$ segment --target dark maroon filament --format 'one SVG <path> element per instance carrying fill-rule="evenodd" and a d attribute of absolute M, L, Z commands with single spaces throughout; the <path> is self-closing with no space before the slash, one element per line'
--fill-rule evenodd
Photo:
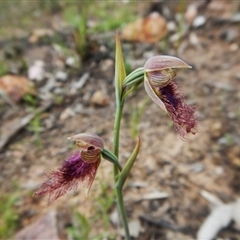
<path fill-rule="evenodd" d="M 182 138 L 184 138 L 186 134 L 186 133 L 190 133 L 195 134 L 196 132 L 197 120 L 195 114 L 195 107 L 191 105 L 186 105 L 184 102 L 184 97 L 181 93 L 177 84 L 175 81 L 171 81 L 167 86 L 158 89 L 160 94 L 160 97 L 163 102 L 164 103 L 169 115 L 172 119 L 174 123 L 176 129 L 179 133 Z"/>
<path fill-rule="evenodd" d="M 57 171 L 53 171 L 47 174 L 46 173 L 47 180 L 41 185 L 39 190 L 34 194 L 37 195 L 49 194 L 49 203 L 50 203 L 66 193 L 68 191 L 76 188 L 79 182 L 86 182 L 88 188 L 90 186 L 95 177 L 98 166 L 99 166 L 100 160 L 92 163 L 87 163 L 82 160 L 80 156 L 79 151 L 71 155 L 63 164 Z"/>

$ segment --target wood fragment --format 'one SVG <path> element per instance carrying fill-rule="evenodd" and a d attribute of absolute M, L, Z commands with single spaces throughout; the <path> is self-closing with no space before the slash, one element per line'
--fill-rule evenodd
<path fill-rule="evenodd" d="M 29 114 L 24 117 L 20 118 L 17 118 L 11 126 L 11 127 L 4 131 L 0 139 L 0 151 L 4 150 L 3 149 L 16 134 L 23 128 L 37 115 L 45 111 L 51 107 L 53 103 L 54 102 L 49 102 L 45 103 L 38 109 L 32 113 Z"/>

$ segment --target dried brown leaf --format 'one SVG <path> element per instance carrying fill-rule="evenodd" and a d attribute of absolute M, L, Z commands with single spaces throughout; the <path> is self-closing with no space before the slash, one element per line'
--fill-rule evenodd
<path fill-rule="evenodd" d="M 22 98 L 24 95 L 28 94 L 35 95 L 36 93 L 36 91 L 32 82 L 31 82 L 26 78 L 22 76 L 8 75 L 4 75 L 6 76 L 0 77 L 0 89 L 1 89 L 15 102 L 19 102 Z"/>
<path fill-rule="evenodd" d="M 136 41 L 141 42 L 154 43 L 158 42 L 165 37 L 168 32 L 167 27 L 167 22 L 164 17 L 163 17 L 159 14 L 155 12 L 151 14 L 144 18 L 138 19 L 136 21 L 126 25 L 122 31 L 122 39 L 130 41 Z"/>

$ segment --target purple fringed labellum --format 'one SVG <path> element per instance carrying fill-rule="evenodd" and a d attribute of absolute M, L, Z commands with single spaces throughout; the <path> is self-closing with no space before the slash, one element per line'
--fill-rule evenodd
<path fill-rule="evenodd" d="M 190 105 L 185 104 L 184 97 L 179 88 L 176 82 L 173 80 L 176 75 L 176 68 L 192 68 L 183 61 L 175 57 L 167 56 L 156 56 L 149 59 L 144 66 L 145 72 L 144 80 L 144 84 L 146 91 L 155 103 L 168 113 L 174 124 L 176 129 L 181 137 L 184 138 L 187 133 L 191 133 L 195 134 L 196 130 L 197 122 L 195 114 L 195 107 Z"/>
<path fill-rule="evenodd" d="M 74 153 L 69 157 L 65 161 L 56 171 L 52 171 L 46 174 L 47 179 L 40 187 L 38 191 L 33 195 L 40 195 L 49 194 L 48 202 L 50 203 L 65 194 L 69 190 L 77 188 L 78 183 L 83 183 L 86 187 L 88 193 L 95 178 L 99 165 L 101 161 L 101 152 L 103 149 L 103 143 L 100 137 L 94 134 L 79 134 L 69 138 L 72 140 L 77 141 L 76 144 L 81 142 L 81 146 L 80 151 Z"/>

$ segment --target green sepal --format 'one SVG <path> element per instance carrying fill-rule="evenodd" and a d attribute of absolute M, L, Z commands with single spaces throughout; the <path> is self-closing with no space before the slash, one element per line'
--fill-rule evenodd
<path fill-rule="evenodd" d="M 118 105 L 121 101 L 121 99 L 123 88 L 123 82 L 126 77 L 126 72 L 123 57 L 122 53 L 121 44 L 118 32 L 116 34 L 116 45 L 115 62 L 115 82 L 116 100 Z"/>

